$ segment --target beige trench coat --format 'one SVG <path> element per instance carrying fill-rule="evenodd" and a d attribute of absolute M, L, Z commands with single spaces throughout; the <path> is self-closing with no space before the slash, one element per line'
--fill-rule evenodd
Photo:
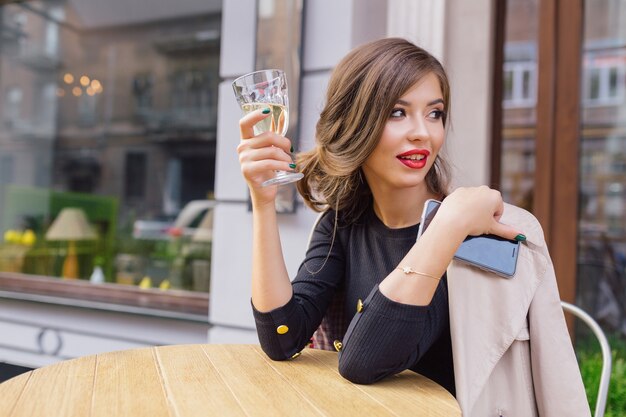
<path fill-rule="evenodd" d="M 591 416 L 579 370 L 562 311 L 555 275 L 540 225 L 534 216 L 522 209 L 507 204 L 501 222 L 513 225 L 527 235 L 527 242 L 521 245 L 515 277 L 507 279 L 455 261 L 448 268 L 450 319 L 456 389 L 456 396 L 465 417 L 509 416 L 530 417 L 562 417 Z"/>

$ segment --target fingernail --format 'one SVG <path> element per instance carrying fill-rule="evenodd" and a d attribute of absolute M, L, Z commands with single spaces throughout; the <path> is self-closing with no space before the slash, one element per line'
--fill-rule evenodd
<path fill-rule="evenodd" d="M 290 165 L 289 163 L 289 167 L 292 169 L 295 169 L 296 168 L 296 164 L 292 163 Z"/>
<path fill-rule="evenodd" d="M 291 145 L 290 150 L 291 154 L 292 153 L 294 152 L 294 148 L 293 145 Z"/>
<path fill-rule="evenodd" d="M 271 112 L 270 108 L 264 108 L 262 111 L 263 114 L 269 114 Z"/>
<path fill-rule="evenodd" d="M 516 241 L 526 241 L 527 238 L 526 237 L 524 234 L 518 234 L 515 238 Z"/>

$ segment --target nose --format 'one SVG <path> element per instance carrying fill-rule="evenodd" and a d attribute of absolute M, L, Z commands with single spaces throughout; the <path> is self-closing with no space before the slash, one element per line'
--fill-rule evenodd
<path fill-rule="evenodd" d="M 416 118 L 411 121 L 411 125 L 409 131 L 407 132 L 407 136 L 408 140 L 412 141 L 421 140 L 427 140 L 430 136 L 425 120 L 421 118 Z"/>

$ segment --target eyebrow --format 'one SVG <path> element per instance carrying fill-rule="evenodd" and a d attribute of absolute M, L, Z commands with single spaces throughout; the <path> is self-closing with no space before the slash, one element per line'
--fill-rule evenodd
<path fill-rule="evenodd" d="M 441 103 L 441 104 L 445 104 L 443 99 L 439 98 L 427 103 L 427 106 L 430 106 Z M 397 104 L 398 104 L 406 106 L 410 106 L 410 103 L 407 102 L 401 99 L 399 99 L 397 100 Z"/>

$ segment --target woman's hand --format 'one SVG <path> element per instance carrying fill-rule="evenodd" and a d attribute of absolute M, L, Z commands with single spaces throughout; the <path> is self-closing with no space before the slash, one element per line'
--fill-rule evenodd
<path fill-rule="evenodd" d="M 467 236 L 472 235 L 493 234 L 511 240 L 519 240 L 518 236 L 522 233 L 511 226 L 499 223 L 504 207 L 500 192 L 485 186 L 479 187 L 459 188 L 444 199 L 435 219 L 439 218 L 441 222 L 445 221 L 452 227 L 458 227 L 465 232 Z"/>
<path fill-rule="evenodd" d="M 265 132 L 255 136 L 254 131 L 254 125 L 265 118 L 270 116 L 269 112 L 265 115 L 262 110 L 257 110 L 246 115 L 239 120 L 241 141 L 237 149 L 241 170 L 250 190 L 253 205 L 257 206 L 267 204 L 273 205 L 277 192 L 277 186 L 262 187 L 261 185 L 264 181 L 273 177 L 275 170 L 292 171 L 293 163 L 290 153 L 291 145 L 289 139 L 272 132 Z"/>

